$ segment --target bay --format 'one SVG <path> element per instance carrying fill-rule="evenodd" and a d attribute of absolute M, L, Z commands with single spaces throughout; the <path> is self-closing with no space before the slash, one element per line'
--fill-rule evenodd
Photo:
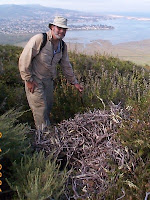
<path fill-rule="evenodd" d="M 111 42 L 112 44 L 116 44 L 134 41 L 139 41 L 143 40 L 150 39 L 150 15 L 142 13 L 144 14 L 139 13 L 133 14 L 126 13 L 126 15 L 120 15 L 114 19 L 104 20 L 100 20 L 97 22 L 92 22 L 93 25 L 100 24 L 111 26 L 115 27 L 113 28 L 115 29 L 105 30 L 75 30 L 71 31 L 71 30 L 67 32 L 65 39 L 66 42 L 75 43 L 80 43 L 85 44 L 90 43 L 96 40 L 107 40 Z M 90 25 L 90 23 L 87 24 Z"/>

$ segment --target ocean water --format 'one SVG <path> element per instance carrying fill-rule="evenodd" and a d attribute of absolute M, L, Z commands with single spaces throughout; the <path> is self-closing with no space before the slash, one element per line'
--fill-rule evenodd
<path fill-rule="evenodd" d="M 129 42 L 134 41 L 139 41 L 143 40 L 150 39 L 150 14 L 143 13 L 124 13 L 122 14 L 120 13 L 117 18 L 110 20 L 101 20 L 97 22 L 91 24 L 103 24 L 107 25 L 112 26 L 115 28 L 111 30 L 89 30 L 85 31 L 85 30 L 78 31 L 74 31 L 68 30 L 65 39 L 66 42 L 79 43 L 87 44 L 96 40 L 107 40 L 114 44 Z"/>

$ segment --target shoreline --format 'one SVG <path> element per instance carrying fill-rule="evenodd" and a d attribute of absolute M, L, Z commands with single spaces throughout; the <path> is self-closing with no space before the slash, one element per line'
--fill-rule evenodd
<path fill-rule="evenodd" d="M 90 43 L 85 44 L 81 43 L 66 42 L 68 47 L 69 52 L 70 51 L 74 51 L 78 53 L 81 53 L 89 55 L 99 54 L 111 56 L 116 57 L 122 60 L 131 61 L 135 63 L 135 64 L 144 65 L 150 65 L 150 39 L 143 40 L 139 41 L 125 42 L 126 43 L 113 44 L 109 41 L 107 40 L 103 40 L 99 39 L 100 40 L 94 40 Z"/>

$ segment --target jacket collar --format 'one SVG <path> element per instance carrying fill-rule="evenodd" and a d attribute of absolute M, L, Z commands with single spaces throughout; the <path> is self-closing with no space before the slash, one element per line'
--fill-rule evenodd
<path fill-rule="evenodd" d="M 48 39 L 49 40 L 53 39 L 52 38 L 51 30 L 50 29 L 47 33 Z"/>

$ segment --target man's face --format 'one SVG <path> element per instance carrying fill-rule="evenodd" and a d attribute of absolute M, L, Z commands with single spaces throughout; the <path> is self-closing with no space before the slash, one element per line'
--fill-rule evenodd
<path fill-rule="evenodd" d="M 67 29 L 56 26 L 53 25 L 52 28 L 52 33 L 53 37 L 59 39 L 63 39 L 65 37 L 66 31 Z"/>

